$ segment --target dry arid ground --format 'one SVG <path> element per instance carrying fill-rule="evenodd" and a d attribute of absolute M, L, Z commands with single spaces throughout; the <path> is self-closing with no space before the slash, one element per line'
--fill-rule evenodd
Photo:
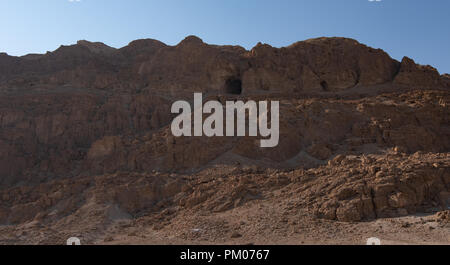
<path fill-rule="evenodd" d="M 65 244 L 68 237 L 79 237 L 83 244 L 365 244 L 368 237 L 379 237 L 384 244 L 450 244 L 450 77 L 439 74 L 433 67 L 418 65 L 406 57 L 399 63 L 384 52 L 345 38 L 321 38 L 304 41 L 279 49 L 261 43 L 249 51 L 241 47 L 209 45 L 192 35 L 173 47 L 154 40 L 138 40 L 119 50 L 102 44 L 82 41 L 46 54 L 17 57 L 0 54 L 0 244 Z M 257 100 L 280 101 L 280 144 L 274 148 L 259 148 L 260 139 L 251 137 L 173 137 L 169 126 L 174 116 L 170 111 L 171 104 L 178 100 L 192 101 L 194 93 L 203 93 L 204 100 Z"/>

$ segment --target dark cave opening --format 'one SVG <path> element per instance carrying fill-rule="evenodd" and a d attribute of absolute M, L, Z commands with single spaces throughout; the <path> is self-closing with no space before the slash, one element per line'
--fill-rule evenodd
<path fill-rule="evenodd" d="M 241 95 L 242 93 L 242 83 L 241 79 L 237 78 L 230 78 L 226 81 L 225 88 L 225 92 L 229 94 L 237 95 Z"/>
<path fill-rule="evenodd" d="M 328 83 L 326 81 L 322 81 L 320 84 L 321 86 L 324 91 L 328 91 L 329 87 L 328 88 Z"/>

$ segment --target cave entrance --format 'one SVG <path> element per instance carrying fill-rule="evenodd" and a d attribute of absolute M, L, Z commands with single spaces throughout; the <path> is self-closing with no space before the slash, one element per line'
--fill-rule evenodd
<path fill-rule="evenodd" d="M 323 90 L 324 91 L 328 91 L 329 89 L 328 83 L 326 81 L 322 81 L 320 84 Z"/>
<path fill-rule="evenodd" d="M 237 78 L 230 78 L 226 81 L 225 88 L 225 92 L 229 94 L 237 95 L 241 95 L 242 93 L 242 83 L 241 79 Z"/>

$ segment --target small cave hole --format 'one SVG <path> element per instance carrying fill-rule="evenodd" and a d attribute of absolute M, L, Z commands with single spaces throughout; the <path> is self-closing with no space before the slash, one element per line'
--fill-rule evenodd
<path fill-rule="evenodd" d="M 231 78 L 227 80 L 225 86 L 225 92 L 229 94 L 237 95 L 241 95 L 242 93 L 242 83 L 241 79 L 237 78 Z"/>
<path fill-rule="evenodd" d="M 328 91 L 329 90 L 328 83 L 326 81 L 322 81 L 320 84 L 322 88 L 324 91 Z"/>

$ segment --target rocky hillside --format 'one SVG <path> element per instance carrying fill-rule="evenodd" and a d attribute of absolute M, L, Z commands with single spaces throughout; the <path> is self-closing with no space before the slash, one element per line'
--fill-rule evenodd
<path fill-rule="evenodd" d="M 400 63 L 380 49 L 374 49 L 347 38 L 321 38 L 302 41 L 283 48 L 276 48 L 261 43 L 249 51 L 241 47 L 208 45 L 192 35 L 174 47 L 155 40 L 137 40 L 120 49 L 114 49 L 103 44 L 80 41 L 75 45 L 61 47 L 53 52 L 16 57 L 0 53 L 0 224 L 18 224 L 35 220 L 49 225 L 77 215 L 94 218 L 92 211 L 105 213 L 104 205 L 115 205 L 130 218 L 138 218 L 166 211 L 175 216 L 188 209 L 211 212 L 225 212 L 255 200 L 263 199 L 282 200 L 271 192 L 274 187 L 286 188 L 298 199 L 291 207 L 305 209 L 316 217 L 344 221 L 359 221 L 391 216 L 407 215 L 420 211 L 447 209 L 450 198 L 450 75 L 440 75 L 434 67 L 418 65 L 406 56 Z M 194 92 L 203 92 L 205 99 L 280 100 L 280 145 L 272 149 L 261 149 L 254 138 L 225 137 L 215 138 L 173 138 L 169 127 L 173 117 L 169 110 L 174 101 L 182 99 L 192 101 Z"/>

